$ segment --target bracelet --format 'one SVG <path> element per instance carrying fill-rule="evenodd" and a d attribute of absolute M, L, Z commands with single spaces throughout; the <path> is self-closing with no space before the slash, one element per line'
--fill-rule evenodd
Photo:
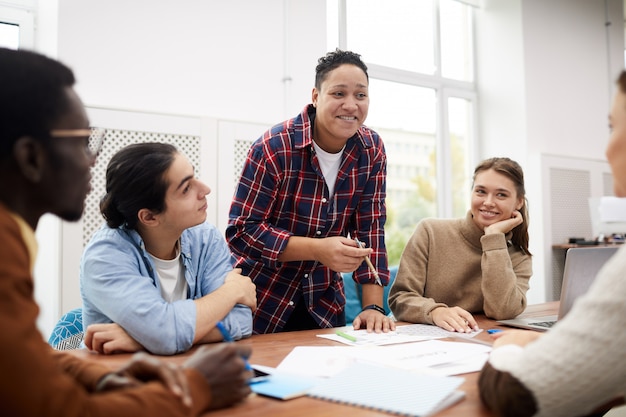
<path fill-rule="evenodd" d="M 375 310 L 384 315 L 386 315 L 385 309 L 376 304 L 372 304 L 364 307 L 363 306 L 362 312 L 368 310 Z"/>

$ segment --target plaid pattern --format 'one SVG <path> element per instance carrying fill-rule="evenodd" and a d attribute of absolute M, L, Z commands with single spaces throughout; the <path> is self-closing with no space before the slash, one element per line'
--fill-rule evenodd
<path fill-rule="evenodd" d="M 374 250 L 371 258 L 384 284 L 389 280 L 384 239 L 386 158 L 383 142 L 376 133 L 363 125 L 346 144 L 336 182 L 334 195 L 330 198 L 312 142 L 312 128 L 316 109 L 309 104 L 300 115 L 272 128 L 253 144 L 247 156 L 231 207 L 226 235 L 237 266 L 256 283 L 258 308 L 254 318 L 254 333 L 269 333 L 281 330 L 298 301 L 303 297 L 313 317 L 321 327 L 333 327 L 341 324 L 345 302 L 342 276 L 315 261 L 279 263 L 277 259 L 291 235 L 315 238 L 352 235 L 356 237 Z M 355 279 L 361 283 L 375 283 L 374 278 L 364 263 L 355 273 Z"/>

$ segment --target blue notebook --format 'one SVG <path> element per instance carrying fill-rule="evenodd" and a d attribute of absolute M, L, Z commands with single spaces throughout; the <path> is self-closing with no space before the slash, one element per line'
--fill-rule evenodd
<path fill-rule="evenodd" d="M 306 395 L 310 388 L 319 383 L 319 379 L 310 377 L 283 373 L 273 373 L 262 380 L 251 384 L 250 387 L 252 391 L 258 394 L 284 400 L 295 398 Z"/>
<path fill-rule="evenodd" d="M 464 392 L 456 390 L 464 382 L 464 378 L 426 375 L 400 369 L 383 367 L 362 363 L 354 364 L 330 378 L 323 380 L 308 391 L 308 395 L 315 398 L 406 416 L 422 417 L 431 415 L 455 403 L 464 397 Z"/>

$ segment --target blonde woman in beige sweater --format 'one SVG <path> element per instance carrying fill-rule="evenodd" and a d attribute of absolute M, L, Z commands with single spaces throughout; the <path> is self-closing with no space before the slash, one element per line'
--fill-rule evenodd
<path fill-rule="evenodd" d="M 448 331 L 470 332 L 479 328 L 472 314 L 483 312 L 490 318 L 499 319 L 511 318 L 523 312 L 526 306 L 526 293 L 529 287 L 528 281 L 532 273 L 531 255 L 528 249 L 528 214 L 522 169 L 516 162 L 508 158 L 492 158 L 479 163 L 474 172 L 471 202 L 471 207 L 465 218 L 453 219 L 423 219 L 418 225 L 402 254 L 396 279 L 389 293 L 389 305 L 394 315 L 398 320 L 416 323 L 434 324 Z"/>

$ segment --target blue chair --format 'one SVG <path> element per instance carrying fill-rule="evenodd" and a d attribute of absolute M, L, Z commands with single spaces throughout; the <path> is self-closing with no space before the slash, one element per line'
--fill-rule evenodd
<path fill-rule="evenodd" d="M 82 308 L 76 308 L 64 314 L 57 323 L 54 328 L 48 342 L 55 350 L 71 350 L 80 348 L 82 344 L 84 333 L 83 334 Z"/>
<path fill-rule="evenodd" d="M 344 288 L 346 300 L 345 312 L 346 318 L 346 323 L 350 324 L 362 310 L 362 287 L 352 279 L 352 273 L 342 273 L 342 277 L 344 281 Z M 388 297 L 389 291 L 395 279 L 398 270 L 398 266 L 393 266 L 389 268 L 390 274 L 390 281 L 388 285 L 384 287 L 383 302 L 383 307 L 385 311 L 390 312 L 390 309 L 388 303 Z"/>

